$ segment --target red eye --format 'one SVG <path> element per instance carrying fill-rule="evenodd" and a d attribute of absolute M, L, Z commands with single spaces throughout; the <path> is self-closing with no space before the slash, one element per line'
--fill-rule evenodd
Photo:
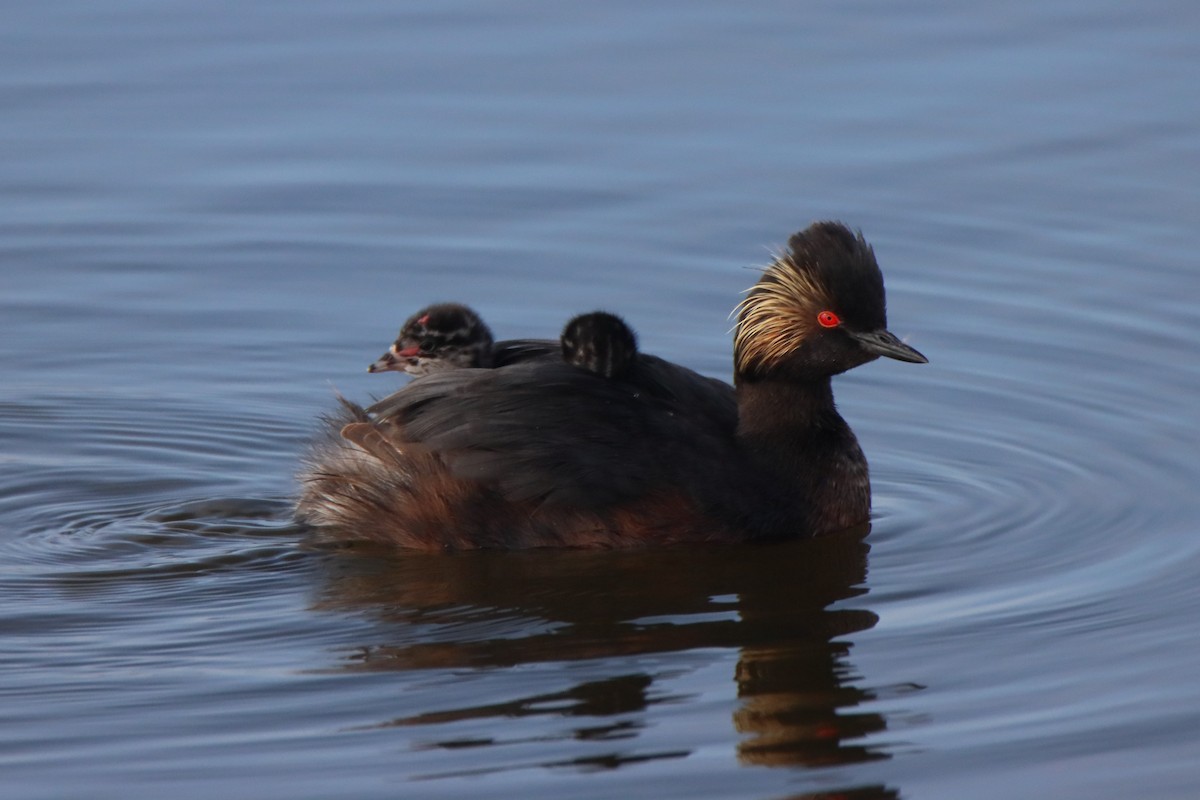
<path fill-rule="evenodd" d="M 841 324 L 841 320 L 834 312 L 826 310 L 827 311 L 821 311 L 817 316 L 817 321 L 822 327 L 829 328 L 836 327 Z"/>

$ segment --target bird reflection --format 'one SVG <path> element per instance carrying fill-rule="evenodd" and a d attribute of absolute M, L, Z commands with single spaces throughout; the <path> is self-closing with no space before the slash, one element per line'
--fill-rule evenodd
<path fill-rule="evenodd" d="M 885 719 L 877 713 L 853 710 L 873 695 L 848 683 L 849 635 L 873 627 L 878 618 L 868 610 L 841 607 L 842 601 L 864 594 L 868 548 L 863 529 L 818 539 L 770 546 L 691 547 L 630 551 L 536 551 L 390 555 L 354 549 L 325 558 L 326 579 L 316 605 L 319 609 L 365 611 L 380 624 L 370 633 L 382 639 L 356 647 L 345 657 L 340 669 L 381 671 L 480 669 L 599 660 L 601 665 L 567 689 L 486 704 L 466 704 L 384 720 L 380 726 L 430 726 L 475 720 L 507 720 L 543 716 L 578 719 L 570 737 L 591 742 L 635 740 L 642 734 L 647 710 L 661 703 L 686 703 L 689 698 L 673 694 L 660 681 L 678 655 L 733 651 L 739 654 L 733 676 L 738 697 L 731 721 L 738 758 L 745 765 L 814 767 L 857 763 L 888 757 L 862 741 L 865 735 L 885 729 Z M 687 748 L 654 753 L 620 751 L 570 762 L 579 769 L 614 769 L 632 760 L 686 757 Z M 477 736 L 443 739 L 428 746 L 450 748 L 488 747 L 494 740 Z M 845 797 L 895 797 L 894 791 L 880 787 L 860 787 L 838 794 Z"/>

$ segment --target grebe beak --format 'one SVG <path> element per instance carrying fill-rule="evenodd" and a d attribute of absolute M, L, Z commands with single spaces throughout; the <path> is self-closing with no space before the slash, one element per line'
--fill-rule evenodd
<path fill-rule="evenodd" d="M 367 371 L 370 373 L 375 373 L 389 371 L 403 371 L 405 365 L 397 359 L 393 353 L 389 351 L 368 366 Z"/>
<path fill-rule="evenodd" d="M 394 345 L 376 361 L 369 365 L 367 371 L 373 373 L 388 371 L 404 371 L 409 364 L 408 359 L 416 357 L 420 349 L 416 346 L 400 349 Z"/>
<path fill-rule="evenodd" d="M 873 354 L 911 363 L 928 363 L 928 359 L 917 350 L 906 344 L 889 331 L 882 329 L 874 331 L 865 332 L 846 330 L 865 350 Z"/>

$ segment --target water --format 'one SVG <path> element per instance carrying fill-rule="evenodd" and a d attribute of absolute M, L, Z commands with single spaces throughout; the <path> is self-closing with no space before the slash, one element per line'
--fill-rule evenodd
<path fill-rule="evenodd" d="M 8 8 L 0 49 L 0 320 L 0 783 L 5 797 L 851 797 L 1190 797 L 1200 793 L 1197 444 L 1196 287 L 1198 17 L 1188 3 L 1052 2 L 1019 6 L 667 3 L 214 3 L 61 1 Z M 335 388 L 355 398 L 392 390 L 399 380 L 364 372 L 411 310 L 442 298 L 474 303 L 502 337 L 552 335 L 569 314 L 602 306 L 625 314 L 648 350 L 725 378 L 731 359 L 726 315 L 771 249 L 811 220 L 833 216 L 864 228 L 888 277 L 891 327 L 932 358 L 928 367 L 873 363 L 837 381 L 838 401 L 872 461 L 877 506 L 871 534 L 769 548 L 676 549 L 641 553 L 490 553 L 432 557 L 309 551 L 288 513 L 298 460 Z"/>

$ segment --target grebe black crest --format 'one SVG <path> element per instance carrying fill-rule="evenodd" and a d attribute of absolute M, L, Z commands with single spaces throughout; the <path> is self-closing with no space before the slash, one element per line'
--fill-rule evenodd
<path fill-rule="evenodd" d="M 866 458 L 834 404 L 831 377 L 881 356 L 921 364 L 927 359 L 887 330 L 883 280 L 870 245 L 841 223 L 819 222 L 795 235 L 738 306 L 734 345 L 734 387 L 638 351 L 627 325 L 604 329 L 598 316 L 564 332 L 562 358 L 531 358 L 492 369 L 449 369 L 432 372 L 366 409 L 348 403 L 311 456 L 296 509 L 321 537 L 374 540 L 423 550 L 542 547 L 624 547 L 687 542 L 768 541 L 825 534 L 869 522 L 870 488 Z M 567 361 L 581 358 L 583 369 Z"/>

